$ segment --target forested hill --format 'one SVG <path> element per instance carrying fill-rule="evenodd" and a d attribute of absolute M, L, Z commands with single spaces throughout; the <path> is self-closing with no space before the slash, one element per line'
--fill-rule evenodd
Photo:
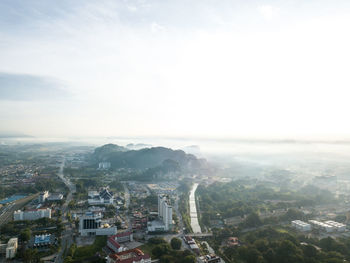
<path fill-rule="evenodd" d="M 161 166 L 170 161 L 176 162 L 180 168 L 185 169 L 206 169 L 208 165 L 206 159 L 199 159 L 195 156 L 191 154 L 187 154 L 181 150 L 173 150 L 169 148 L 162 147 L 158 147 L 146 148 L 138 150 L 129 150 L 126 148 L 113 144 L 109 144 L 96 148 L 92 156 L 92 160 L 97 163 L 97 162 L 106 161 L 111 163 L 112 168 L 125 168 L 144 169 L 157 167 Z"/>

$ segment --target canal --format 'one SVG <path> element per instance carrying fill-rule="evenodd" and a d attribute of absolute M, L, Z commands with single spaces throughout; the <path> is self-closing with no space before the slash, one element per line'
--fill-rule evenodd
<path fill-rule="evenodd" d="M 199 224 L 197 210 L 196 205 L 195 192 L 198 186 L 198 183 L 195 183 L 192 188 L 189 198 L 190 212 L 191 227 L 193 231 L 193 233 L 201 233 L 201 229 Z"/>

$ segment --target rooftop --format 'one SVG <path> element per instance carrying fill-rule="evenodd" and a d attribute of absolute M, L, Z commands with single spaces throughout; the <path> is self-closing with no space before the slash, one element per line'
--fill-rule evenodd
<path fill-rule="evenodd" d="M 148 259 L 151 257 L 147 254 L 144 254 L 140 249 L 136 248 L 135 249 L 127 250 L 122 252 L 109 255 L 110 258 L 119 263 L 131 263 L 135 261 L 139 261 L 143 259 Z"/>

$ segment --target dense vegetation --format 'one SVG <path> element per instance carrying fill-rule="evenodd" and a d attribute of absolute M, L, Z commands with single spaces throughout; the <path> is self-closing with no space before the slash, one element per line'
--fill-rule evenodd
<path fill-rule="evenodd" d="M 335 263 L 349 261 L 350 259 L 350 238 L 335 240 L 330 237 L 324 238 L 320 240 L 308 238 L 304 236 L 297 236 L 291 232 L 286 231 L 269 227 L 267 228 L 251 232 L 241 237 L 242 246 L 238 247 L 225 247 L 222 251 L 226 262 L 269 263 L 314 263 L 318 262 L 323 263 Z M 237 233 L 224 232 L 216 233 L 219 237 L 213 242 L 217 244 L 217 240 Z"/>
<path fill-rule="evenodd" d="M 67 191 L 65 184 L 56 176 L 38 176 L 36 179 L 35 184 L 33 185 L 18 184 L 11 186 L 4 186 L 0 185 L 0 199 L 16 194 L 32 194 L 40 192 L 44 190 L 47 190 L 51 192 L 55 192 L 58 189 L 62 190 Z"/>
<path fill-rule="evenodd" d="M 330 192 L 311 186 L 307 186 L 297 190 L 293 190 L 273 188 L 260 184 L 256 184 L 250 181 L 235 181 L 228 183 L 215 183 L 207 187 L 199 186 L 196 193 L 199 197 L 202 214 L 202 221 L 205 225 L 210 226 L 210 220 L 230 218 L 229 217 L 250 215 L 254 212 L 259 212 L 272 211 L 278 209 L 296 208 L 334 202 L 334 199 Z M 276 202 L 269 202 L 274 199 Z"/>
<path fill-rule="evenodd" d="M 91 245 L 81 247 L 77 247 L 76 244 L 72 244 L 72 245 L 68 250 L 68 254 L 64 261 L 64 263 L 80 262 L 106 262 L 98 256 L 98 252 L 102 250 L 102 249 L 106 244 L 107 240 L 107 236 L 97 236 L 93 244 Z"/>
<path fill-rule="evenodd" d="M 173 249 L 172 246 L 163 239 L 158 237 L 154 237 L 154 238 L 149 239 L 148 243 L 140 247 L 142 250 L 151 255 L 152 259 L 159 259 L 159 263 L 194 263 L 196 262 L 196 258 L 192 253 L 191 251 L 187 250 L 182 251 L 177 249 L 179 244 L 175 245 L 176 249 Z M 171 243 L 178 243 L 178 241 L 174 241 Z"/>

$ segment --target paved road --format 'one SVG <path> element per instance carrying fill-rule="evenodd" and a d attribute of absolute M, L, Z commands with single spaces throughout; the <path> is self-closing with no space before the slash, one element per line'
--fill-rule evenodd
<path fill-rule="evenodd" d="M 122 182 L 124 188 L 124 192 L 125 204 L 126 211 L 125 216 L 126 214 L 126 219 L 128 226 L 128 227 L 129 232 L 132 228 L 131 221 L 129 215 L 130 196 L 130 194 L 129 190 L 127 186 L 127 182 Z"/>
<path fill-rule="evenodd" d="M 62 206 L 62 213 L 61 217 L 62 223 L 65 223 L 65 228 L 62 233 L 61 240 L 61 248 L 55 260 L 56 263 L 61 263 L 63 262 L 66 248 L 69 248 L 73 243 L 73 234 L 72 236 L 73 229 L 71 224 L 70 223 L 66 223 L 68 221 L 67 216 L 67 210 L 69 202 L 72 200 L 72 195 L 76 190 L 75 185 L 71 183 L 69 179 L 64 177 L 63 168 L 64 170 L 65 160 L 63 160 L 59 170 L 58 175 L 66 185 L 68 187 L 69 191 L 65 202 Z"/>
<path fill-rule="evenodd" d="M 35 198 L 37 198 L 39 194 L 35 194 L 25 198 L 17 200 L 9 204 L 4 208 L 1 210 L 0 217 L 0 226 L 7 223 L 13 219 L 13 212 L 22 208 L 29 202 Z"/>

